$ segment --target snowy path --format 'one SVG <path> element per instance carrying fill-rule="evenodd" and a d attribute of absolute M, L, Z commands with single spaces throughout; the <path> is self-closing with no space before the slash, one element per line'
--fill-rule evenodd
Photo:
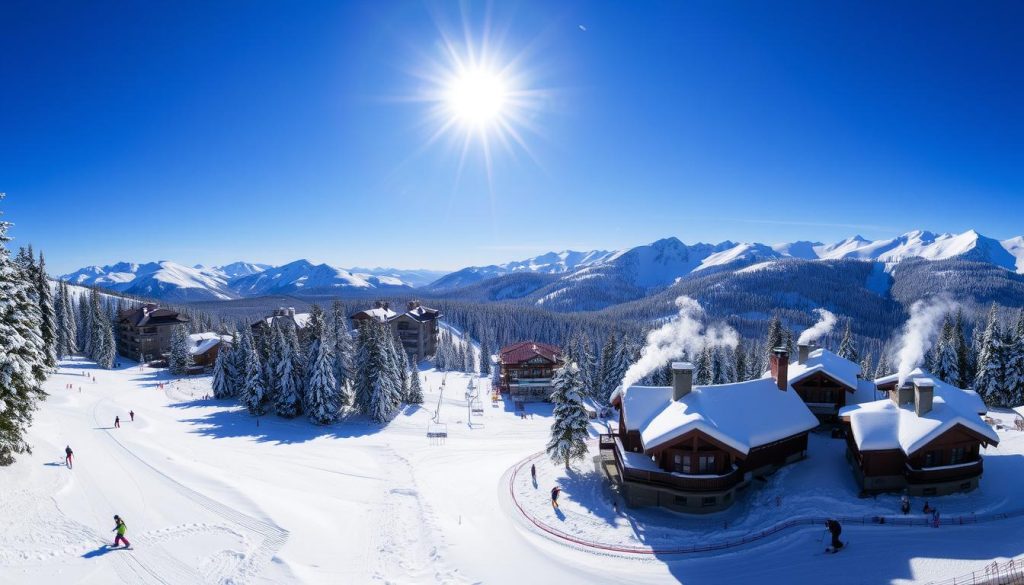
<path fill-rule="evenodd" d="M 51 397 L 42 405 L 30 434 L 35 453 L 0 471 L 0 582 L 17 584 L 204 583 L 440 583 L 458 585 L 469 583 L 718 583 L 815 581 L 827 570 L 836 583 L 923 582 L 981 569 L 992 560 L 1020 556 L 1024 543 L 1003 536 L 1024 532 L 1024 520 L 935 530 L 849 526 L 844 532 L 855 544 L 841 555 L 820 555 L 820 530 L 798 528 L 780 537 L 722 553 L 640 559 L 598 555 L 554 543 L 509 514 L 507 470 L 543 446 L 548 433 L 550 405 L 528 405 L 533 418 L 521 419 L 506 404 L 490 405 L 472 427 L 464 395 L 468 375 L 448 373 L 440 415 L 449 432 L 443 444 L 429 442 L 424 433 L 438 403 L 442 373 L 425 370 L 425 405 L 407 407 L 385 428 L 355 418 L 327 427 L 269 416 L 257 421 L 232 403 L 206 400 L 210 378 L 194 378 L 175 384 L 161 371 L 126 368 L 112 372 L 98 371 L 96 385 L 78 374 L 88 363 L 69 362 L 46 384 Z M 1012 476 L 1024 451 L 1024 433 L 1002 431 L 1001 458 L 988 458 L 985 488 L 976 494 L 948 500 L 947 509 L 1006 509 L 1020 481 Z M 789 501 L 774 509 L 775 487 L 755 491 L 734 513 L 738 531 L 794 513 Z M 571 517 L 602 516 L 599 487 L 579 485 L 568 488 L 563 505 Z M 107 551 L 114 512 L 126 518 L 134 551 Z M 828 494 L 849 479 L 848 472 L 817 485 L 813 505 L 835 506 Z M 795 467 L 776 482 L 779 489 L 815 470 Z M 66 470 L 61 463 L 65 443 L 76 449 L 76 469 Z M 888 507 L 890 501 L 859 501 L 856 508 Z M 546 462 L 541 482 L 554 482 L 554 469 Z M 688 522 L 697 539 L 708 520 Z M 115 414 L 122 417 L 121 429 L 110 429 Z M 582 506 L 584 489 L 590 490 L 589 509 Z M 842 467 L 841 459 L 822 458 Z"/>

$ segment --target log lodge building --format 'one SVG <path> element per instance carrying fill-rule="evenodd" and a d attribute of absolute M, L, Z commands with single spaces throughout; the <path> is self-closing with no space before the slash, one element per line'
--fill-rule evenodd
<path fill-rule="evenodd" d="M 986 407 L 976 393 L 935 381 L 918 369 L 900 390 L 894 375 L 871 382 L 860 377 L 860 366 L 823 349 L 800 346 L 797 364 L 789 364 L 789 350 L 775 347 L 770 358 L 770 371 L 759 379 L 731 384 L 692 386 L 693 366 L 683 361 L 672 364 L 673 384 L 667 387 L 637 386 L 616 389 L 609 401 L 620 413 L 616 431 L 600 436 L 600 454 L 595 464 L 618 488 L 628 506 L 659 506 L 682 512 L 705 513 L 726 509 L 735 501 L 737 492 L 755 479 L 806 457 L 809 431 L 823 424 L 839 423 L 845 431 L 848 463 L 864 494 L 905 489 L 913 495 L 938 495 L 975 489 L 982 473 L 980 447 L 998 444 L 997 434 L 980 418 Z"/>

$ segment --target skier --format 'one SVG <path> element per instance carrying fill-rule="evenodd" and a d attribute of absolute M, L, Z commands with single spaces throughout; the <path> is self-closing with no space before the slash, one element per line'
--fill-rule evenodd
<path fill-rule="evenodd" d="M 551 489 L 551 496 L 552 506 L 557 509 L 559 507 L 557 501 L 561 488 L 557 485 Z"/>
<path fill-rule="evenodd" d="M 69 445 L 65 449 L 66 456 L 65 461 L 66 467 L 72 468 L 73 464 L 73 452 Z"/>
<path fill-rule="evenodd" d="M 125 522 L 118 515 L 114 515 L 114 519 L 116 523 L 115 527 L 112 531 L 117 532 L 114 543 L 112 546 L 116 548 L 120 542 L 123 542 L 125 548 L 129 548 L 131 545 L 129 541 L 125 538 L 126 526 Z"/>
<path fill-rule="evenodd" d="M 537 477 L 535 464 L 531 464 L 531 476 L 534 483 L 536 483 L 536 479 Z"/>
<path fill-rule="evenodd" d="M 129 414 L 132 422 L 134 421 L 134 412 L 132 409 Z"/>
<path fill-rule="evenodd" d="M 827 528 L 831 535 L 832 540 L 831 545 L 831 552 L 836 552 L 845 545 L 839 539 L 842 529 L 840 524 L 837 520 L 829 519 L 825 523 Z"/>
<path fill-rule="evenodd" d="M 116 428 L 120 428 L 120 423 L 119 416 L 115 416 L 114 427 Z"/>
<path fill-rule="evenodd" d="M 903 515 L 907 515 L 910 510 L 910 502 L 908 497 L 905 493 L 901 499 L 901 510 Z"/>

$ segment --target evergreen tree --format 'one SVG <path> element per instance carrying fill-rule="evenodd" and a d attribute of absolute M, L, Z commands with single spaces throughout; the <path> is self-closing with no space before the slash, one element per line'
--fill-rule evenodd
<path fill-rule="evenodd" d="M 866 353 L 862 360 L 860 364 L 861 370 L 861 377 L 865 379 L 871 379 L 874 371 L 874 367 L 873 358 L 870 353 Z"/>
<path fill-rule="evenodd" d="M 372 322 L 367 322 L 358 328 L 358 334 L 354 359 L 354 380 L 353 405 L 359 412 L 368 413 L 370 406 L 370 400 L 373 393 L 373 383 L 371 369 L 375 366 L 374 362 L 378 359 L 373 356 L 380 351 L 374 347 L 375 337 L 372 333 L 374 326 Z"/>
<path fill-rule="evenodd" d="M 61 280 L 57 288 L 58 294 L 55 300 L 55 318 L 57 322 L 57 346 L 56 350 L 58 358 L 63 358 L 78 352 L 77 335 L 77 329 L 74 306 L 67 283 Z"/>
<path fill-rule="evenodd" d="M 480 354 L 480 375 L 483 377 L 490 377 L 492 372 L 491 359 L 492 352 L 486 337 L 481 337 Z"/>
<path fill-rule="evenodd" d="M 874 374 L 873 378 L 878 379 L 893 373 L 887 357 L 884 350 L 880 355 Z"/>
<path fill-rule="evenodd" d="M 231 386 L 231 375 L 229 371 L 231 359 L 231 350 L 226 347 L 222 343 L 219 349 L 214 363 L 212 379 L 211 385 L 214 398 L 221 399 L 229 398 L 234 396 L 234 392 Z"/>
<path fill-rule="evenodd" d="M 854 340 L 853 339 L 851 327 L 851 320 L 847 319 L 846 325 L 841 343 L 837 354 L 841 357 L 856 363 L 859 359 L 859 357 Z"/>
<path fill-rule="evenodd" d="M 1018 312 L 1017 322 L 1015 328 L 1008 328 L 1008 332 L 1006 344 L 1006 382 L 1010 405 L 1014 407 L 1024 405 L 1024 308 Z"/>
<path fill-rule="evenodd" d="M 941 380 L 954 386 L 961 387 L 958 356 L 956 350 L 956 342 L 953 321 L 947 316 L 945 320 L 936 345 L 934 362 L 930 371 Z"/>
<path fill-rule="evenodd" d="M 41 331 L 41 319 L 38 303 L 33 300 L 35 281 L 10 258 L 6 244 L 10 239 L 7 234 L 10 223 L 0 220 L 0 466 L 13 464 L 15 454 L 31 452 L 25 436 L 32 420 L 32 414 L 38 402 L 45 396 L 42 386 L 47 371 L 45 351 Z M 0 202 L 4 198 L 0 192 Z"/>
<path fill-rule="evenodd" d="M 177 324 L 172 331 L 170 353 L 168 359 L 168 365 L 171 373 L 177 375 L 185 374 L 193 364 L 193 360 L 190 350 L 190 344 L 188 335 L 188 331 L 184 324 Z"/>
<path fill-rule="evenodd" d="M 300 372 L 296 371 L 295 349 L 286 337 L 279 327 L 275 333 L 275 349 L 277 353 L 275 377 L 276 386 L 274 390 L 273 397 L 277 414 L 285 418 L 292 418 L 299 415 L 301 411 L 301 397 L 302 393 Z"/>
<path fill-rule="evenodd" d="M 1008 406 L 1009 398 L 1005 382 L 1004 356 L 1003 339 L 999 324 L 997 306 L 993 303 L 987 317 L 977 362 L 977 371 L 973 389 L 978 392 L 988 405 L 1001 406 Z"/>
<path fill-rule="evenodd" d="M 251 330 L 243 330 L 241 345 L 244 357 L 244 382 L 240 394 L 240 401 L 252 415 L 259 416 L 266 414 L 269 403 L 266 389 L 264 385 L 263 370 Z"/>
<path fill-rule="evenodd" d="M 564 464 L 568 470 L 572 461 L 582 460 L 588 451 L 587 447 L 589 420 L 584 403 L 583 382 L 578 366 L 570 361 L 557 371 L 552 380 L 553 389 L 551 400 L 554 405 L 550 439 L 546 448 L 547 453 L 553 462 Z"/>
<path fill-rule="evenodd" d="M 773 349 L 785 345 L 785 332 L 780 318 L 777 314 L 773 315 L 769 323 L 765 342 L 764 355 L 764 362 L 768 363 Z"/>
<path fill-rule="evenodd" d="M 315 345 L 317 352 L 310 364 L 310 373 L 307 386 L 306 410 L 311 421 L 317 424 L 329 424 L 337 420 L 342 406 L 342 392 L 338 389 L 335 369 L 336 361 L 334 354 L 334 346 L 329 339 L 323 339 Z"/>
<path fill-rule="evenodd" d="M 599 396 L 600 404 L 606 404 L 608 399 L 621 381 L 621 377 L 616 381 L 613 371 L 615 359 L 618 352 L 617 340 L 614 332 L 608 335 L 602 348 L 598 377 L 601 388 Z"/>
<path fill-rule="evenodd" d="M 424 402 L 424 398 L 419 377 L 419 372 L 416 366 L 417 359 L 415 361 L 409 364 L 408 376 L 409 380 L 409 390 L 406 402 L 410 404 L 421 404 Z"/>
<path fill-rule="evenodd" d="M 967 341 L 964 324 L 962 309 L 958 309 L 953 326 L 953 333 L 954 345 L 958 360 L 958 370 L 961 383 L 961 387 L 966 387 L 970 380 L 974 379 L 974 363 L 971 348 Z"/>
<path fill-rule="evenodd" d="M 44 362 L 49 369 L 56 367 L 57 343 L 57 328 L 51 288 L 46 271 L 44 255 L 40 252 L 38 263 L 35 267 L 35 280 L 40 316 L 40 331 L 44 346 Z"/>
<path fill-rule="evenodd" d="M 738 382 L 748 380 L 747 373 L 747 351 L 743 339 L 740 338 L 734 351 L 734 360 L 733 364 L 734 380 Z"/>
<path fill-rule="evenodd" d="M 705 345 L 701 351 L 695 365 L 694 378 L 695 383 L 699 385 L 709 385 L 714 383 L 714 374 L 713 353 L 710 345 Z"/>
<path fill-rule="evenodd" d="M 347 321 L 343 307 L 339 301 L 335 301 L 332 305 L 332 316 L 334 349 L 333 353 L 335 361 L 333 367 L 335 373 L 336 387 L 341 399 L 341 406 L 352 406 L 353 400 L 351 393 L 354 375 L 354 368 L 353 364 L 354 352 L 352 338 L 348 330 Z"/>

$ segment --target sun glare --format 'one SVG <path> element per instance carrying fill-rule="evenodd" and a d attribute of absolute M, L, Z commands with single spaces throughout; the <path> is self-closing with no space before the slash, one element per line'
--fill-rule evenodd
<path fill-rule="evenodd" d="M 501 117 L 508 95 L 507 85 L 500 75 L 484 69 L 461 71 L 450 83 L 445 96 L 446 103 L 451 115 L 463 123 L 478 128 L 497 122 Z"/>

